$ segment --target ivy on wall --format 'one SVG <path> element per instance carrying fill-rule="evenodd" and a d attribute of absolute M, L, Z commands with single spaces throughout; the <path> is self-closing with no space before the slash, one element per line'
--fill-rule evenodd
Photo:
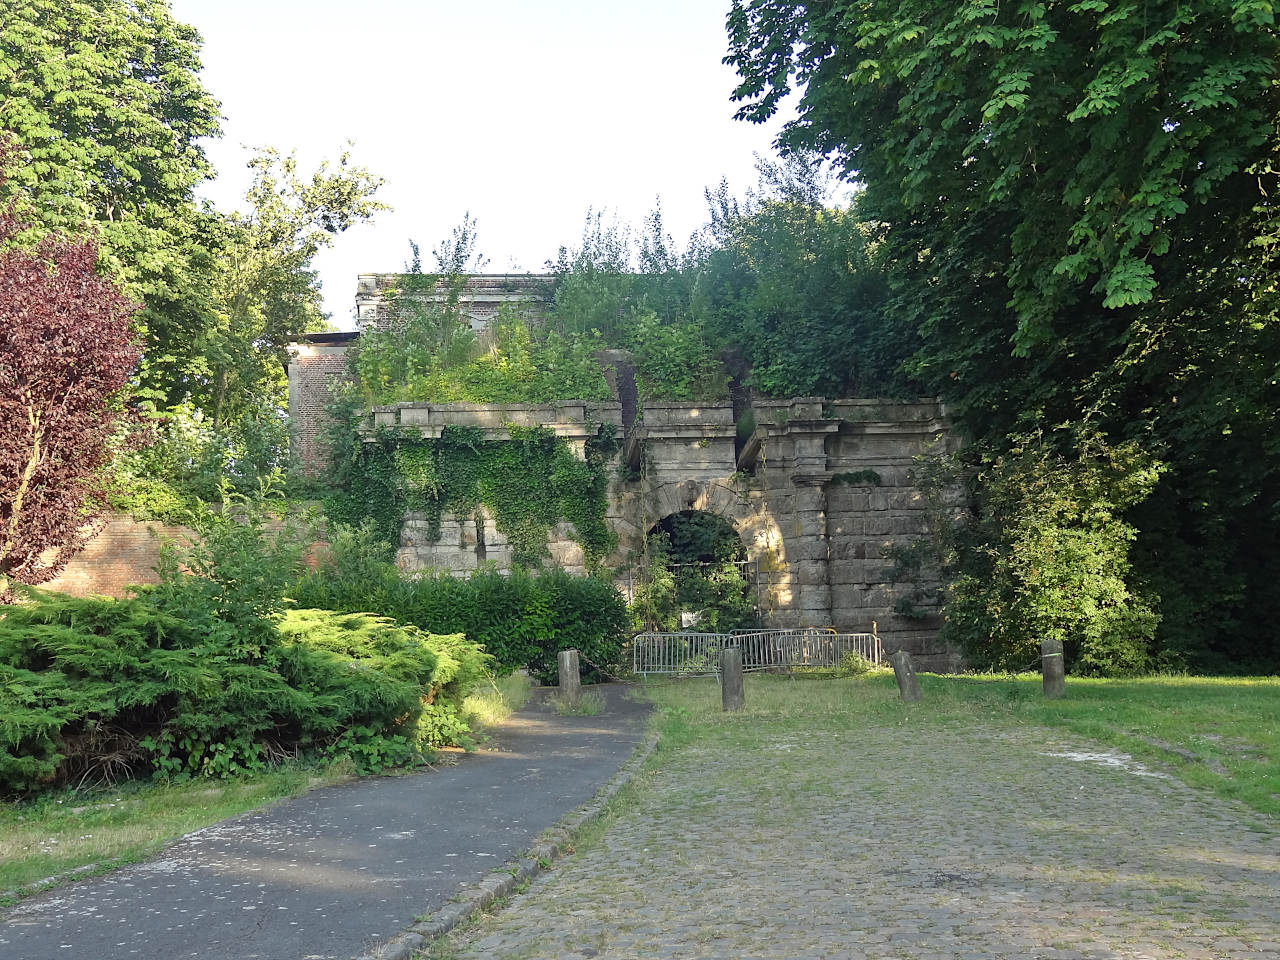
<path fill-rule="evenodd" d="M 441 515 L 472 516 L 481 505 L 510 543 L 516 566 L 534 568 L 547 556 L 550 527 L 564 520 L 572 524 L 574 539 L 582 545 L 588 567 L 594 567 L 614 547 L 615 539 L 605 523 L 608 481 L 604 466 L 618 449 L 614 428 L 606 423 L 586 445 L 586 460 L 577 457 L 567 442 L 545 427 L 508 427 L 510 440 L 486 440 L 480 428 L 447 426 L 438 440 L 406 440 L 389 433 L 366 445 L 356 458 L 345 489 L 330 499 L 326 509 L 331 519 L 355 525 L 371 517 L 381 538 L 398 543 L 405 511 L 425 513 L 433 540 L 439 538 Z"/>

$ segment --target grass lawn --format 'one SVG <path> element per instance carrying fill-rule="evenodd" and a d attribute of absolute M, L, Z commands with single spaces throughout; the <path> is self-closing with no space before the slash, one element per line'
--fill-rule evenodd
<path fill-rule="evenodd" d="M 344 763 L 324 768 L 289 765 L 250 779 L 178 783 L 127 782 L 113 788 L 49 793 L 31 801 L 0 803 L 0 906 L 42 887 L 47 878 L 67 878 L 68 873 L 84 867 L 98 873 L 149 857 L 177 838 L 219 821 L 346 778 L 351 773 Z M 515 675 L 482 685 L 466 702 L 476 733 L 483 738 L 485 728 L 499 724 L 529 696 L 529 680 Z"/>
<path fill-rule="evenodd" d="M 46 878 L 62 876 L 75 869 L 92 865 L 92 872 L 104 872 L 119 865 L 144 859 L 182 835 L 236 815 L 342 778 L 339 774 L 288 766 L 248 780 L 175 783 L 129 782 L 110 790 L 62 791 L 27 802 L 0 804 L 0 903 L 10 903 Z"/>
<path fill-rule="evenodd" d="M 709 729 L 733 725 L 736 741 L 749 750 L 754 739 L 780 729 L 844 729 L 868 724 L 897 726 L 907 735 L 912 728 L 973 723 L 1059 728 L 1157 764 L 1194 786 L 1243 803 L 1271 817 L 1280 816 L 1280 678 L 1223 678 L 1167 676 L 1125 680 L 1068 679 L 1067 697 L 1051 702 L 1041 696 L 1039 675 L 1008 677 L 919 675 L 924 701 L 910 706 L 899 701 L 892 673 L 879 672 L 860 677 L 838 679 L 752 675 L 747 677 L 747 707 L 739 715 L 722 713 L 718 683 L 712 679 L 645 683 L 642 688 L 658 705 L 664 745 L 676 746 L 696 740 Z"/>

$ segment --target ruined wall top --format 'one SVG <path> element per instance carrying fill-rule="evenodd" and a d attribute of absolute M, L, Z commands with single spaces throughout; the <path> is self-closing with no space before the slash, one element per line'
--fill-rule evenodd
<path fill-rule="evenodd" d="M 471 320 L 471 327 L 478 332 L 494 317 L 502 304 L 511 303 L 527 304 L 536 310 L 553 294 L 554 277 L 547 274 L 505 274 L 473 274 L 466 277 L 459 295 L 462 310 Z M 359 274 L 356 298 L 356 315 L 359 329 L 381 329 L 393 324 L 395 319 L 394 299 L 406 276 L 399 273 Z M 415 291 L 415 296 L 442 301 L 446 295 L 445 281 L 436 284 L 436 293 L 434 298 L 423 291 Z"/>
<path fill-rule="evenodd" d="M 401 437 L 420 439 L 438 439 L 446 426 L 479 428 L 487 439 L 507 440 L 510 436 L 509 427 L 542 427 L 550 429 L 557 435 L 572 439 L 584 439 L 594 436 L 601 424 L 610 424 L 617 428 L 622 422 L 620 403 L 608 401 L 563 400 L 545 404 L 520 404 L 405 402 L 373 407 L 360 427 L 365 440 L 375 440 L 381 431 L 391 431 Z"/>

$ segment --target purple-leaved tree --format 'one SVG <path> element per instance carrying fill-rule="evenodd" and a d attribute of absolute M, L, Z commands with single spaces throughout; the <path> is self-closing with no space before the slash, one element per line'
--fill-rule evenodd
<path fill-rule="evenodd" d="M 118 402 L 140 355 L 130 328 L 130 318 L 139 307 L 95 271 L 99 252 L 93 240 L 48 236 L 32 245 L 17 242 L 24 227 L 12 205 L 0 209 L 0 602 L 13 601 L 13 584 L 38 584 L 55 577 L 92 534 L 100 514 L 95 500 L 110 453 L 108 442 L 127 413 Z M 0 169 L 8 151 L 0 149 Z"/>

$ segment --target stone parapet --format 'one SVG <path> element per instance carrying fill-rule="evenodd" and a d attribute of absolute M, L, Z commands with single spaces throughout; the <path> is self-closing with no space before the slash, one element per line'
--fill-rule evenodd
<path fill-rule="evenodd" d="M 372 407 L 361 426 L 361 434 L 368 443 L 390 434 L 407 439 L 438 439 L 448 426 L 475 428 L 481 430 L 486 440 L 510 440 L 510 427 L 550 429 L 556 436 L 566 438 L 581 456 L 585 441 L 597 436 L 600 426 L 607 424 L 620 429 L 622 420 L 621 405 L 614 401 L 565 400 L 550 404 L 496 404 L 407 402 Z"/>
<path fill-rule="evenodd" d="M 547 274 L 475 274 L 467 277 L 456 291 L 451 289 L 447 281 L 441 280 L 429 288 L 415 289 L 407 295 L 427 303 L 442 303 L 451 297 L 456 297 L 459 310 L 467 317 L 473 332 L 482 335 L 502 304 L 515 304 L 539 313 L 541 306 L 553 296 L 555 278 Z M 356 298 L 356 316 L 360 329 L 394 329 L 401 317 L 396 301 L 406 286 L 406 275 L 398 273 L 359 274 Z"/>
<path fill-rule="evenodd" d="M 654 480 L 659 482 L 709 479 L 734 473 L 736 428 L 732 408 L 728 401 L 700 404 L 649 401 L 645 403 L 642 415 L 627 434 L 624 456 L 632 470 L 639 470 L 643 464 Z"/>

